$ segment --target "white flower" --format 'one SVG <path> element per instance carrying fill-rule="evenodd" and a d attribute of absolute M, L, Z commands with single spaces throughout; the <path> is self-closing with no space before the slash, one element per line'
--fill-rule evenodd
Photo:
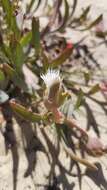
<path fill-rule="evenodd" d="M 49 90 L 54 84 L 62 82 L 61 81 L 61 79 L 59 74 L 59 70 L 55 70 L 49 69 L 48 70 L 46 74 L 42 74 L 41 77 L 44 81 L 46 85 L 46 86 Z"/>

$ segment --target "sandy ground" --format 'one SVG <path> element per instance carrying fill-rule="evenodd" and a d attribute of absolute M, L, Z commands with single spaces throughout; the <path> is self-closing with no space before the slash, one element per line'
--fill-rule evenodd
<path fill-rule="evenodd" d="M 24 122 L 15 116 L 11 121 L 11 113 L 6 124 L 4 121 L 3 125 L 10 125 L 7 139 L 12 139 L 11 144 L 14 144 L 10 147 L 6 148 L 8 143 L 5 140 L 1 132 L 0 135 L 0 190 L 46 190 L 86 190 L 107 190 L 107 155 L 97 158 L 92 158 L 88 156 L 87 157 L 88 160 L 97 164 L 98 170 L 97 172 L 93 172 L 87 169 L 81 165 L 77 165 L 68 157 L 66 155 L 62 149 L 58 144 L 58 140 L 56 134 L 54 130 L 49 128 L 48 129 L 44 129 L 37 127 L 31 126 L 28 122 Z M 104 143 L 107 143 L 107 105 L 104 110 L 103 106 L 99 105 L 91 100 L 87 98 L 87 102 L 91 108 L 90 113 L 94 114 L 97 124 L 100 137 Z M 107 0 L 95 0 L 97 1 L 89 0 L 79 0 L 77 10 L 77 12 L 80 11 L 81 7 L 85 7 L 88 5 L 93 5 L 90 13 L 90 17 L 94 18 L 101 13 L 105 14 L 104 15 L 104 21 L 105 29 L 107 29 Z M 77 119 L 79 124 L 83 127 L 87 127 L 87 121 L 91 123 L 89 129 L 89 133 L 92 135 L 96 135 L 96 129 L 94 126 L 94 122 L 92 119 L 92 114 L 89 118 L 84 108 L 81 108 L 81 111 L 76 114 Z M 106 48 L 105 44 L 104 44 L 91 51 L 94 51 L 94 55 L 97 60 L 100 64 L 104 71 L 105 78 L 107 71 L 107 66 L 106 62 L 107 58 Z M 67 28 L 67 39 L 75 42 L 79 40 L 84 34 L 77 32 L 72 32 Z M 94 44 L 100 41 L 92 35 L 87 38 L 87 44 L 92 45 L 94 39 Z M 97 93 L 95 98 L 100 100 L 105 101 L 103 97 L 100 93 Z M 85 171 L 85 175 L 81 174 Z"/>

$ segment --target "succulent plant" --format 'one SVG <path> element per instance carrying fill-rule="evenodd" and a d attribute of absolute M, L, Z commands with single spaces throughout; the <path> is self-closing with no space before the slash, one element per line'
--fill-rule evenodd
<path fill-rule="evenodd" d="M 25 5 L 25 12 L 22 10 L 20 1 L 16 1 L 12 2 L 8 0 L 1 0 L 1 4 L 0 4 L 2 15 L 0 31 L 0 84 L 1 88 L 0 93 L 0 104 L 4 104 L 4 102 L 9 101 L 11 108 L 18 114 L 26 120 L 33 122 L 38 122 L 42 121 L 44 125 L 53 123 L 60 129 L 61 140 L 65 150 L 71 157 L 72 159 L 85 165 L 93 169 L 97 169 L 95 165 L 82 158 L 78 158 L 72 150 L 67 147 L 68 142 L 63 130 L 64 126 L 70 127 L 76 134 L 78 138 L 82 137 L 82 144 L 87 150 L 91 150 L 93 151 L 100 147 L 93 147 L 93 144 L 89 144 L 90 138 L 86 131 L 76 124 L 76 121 L 72 118 L 68 119 L 62 110 L 62 106 L 72 97 L 72 93 L 76 94 L 77 98 L 74 108 L 76 110 L 85 102 L 85 96 L 90 96 L 100 90 L 99 84 L 92 85 L 88 85 L 93 75 L 93 66 L 91 69 L 88 64 L 85 67 L 80 74 L 75 68 L 73 73 L 70 73 L 68 65 L 69 65 L 69 59 L 77 56 L 81 57 L 79 49 L 82 49 L 89 58 L 93 59 L 89 51 L 86 46 L 82 46 L 81 43 L 84 39 L 83 39 L 76 43 L 70 43 L 63 37 L 59 37 L 58 34 L 63 34 L 68 26 L 75 30 L 78 30 L 82 32 L 86 30 L 90 30 L 101 22 L 103 18 L 102 14 L 91 23 L 87 18 L 90 9 L 90 5 L 85 9 L 79 17 L 75 18 L 74 13 L 76 8 L 77 2 L 76 0 L 73 1 L 73 5 L 71 8 L 67 0 L 60 0 L 54 1 L 50 6 L 48 1 L 44 1 L 44 11 L 43 15 L 34 16 L 43 2 L 38 0 L 35 8 L 35 0 L 31 0 L 30 4 Z M 90 87 L 87 93 L 83 91 L 80 83 L 70 80 L 70 75 L 74 75 L 76 73 L 82 75 L 85 85 Z M 32 101 L 37 105 L 39 101 L 44 103 L 45 113 L 36 113 L 32 111 Z M 48 19 L 48 23 L 44 28 L 41 24 L 41 17 L 44 17 L 44 13 Z M 19 98 L 24 95 L 26 101 L 29 96 L 28 106 L 24 106 L 20 99 Z M 100 31 L 100 34 L 97 30 L 95 34 L 105 37 L 107 32 Z M 106 149 L 103 145 L 100 148 L 100 152 L 104 153 Z M 61 7 L 64 6 L 64 13 L 62 12 Z M 69 94 L 69 89 L 73 91 Z M 54 58 L 52 57 L 52 53 L 54 53 Z M 72 63 L 69 67 L 73 67 Z M 16 100 L 20 100 L 18 104 Z M 59 48 L 56 52 L 56 47 Z M 30 107 L 31 111 L 27 108 Z M 77 135 L 79 130 L 79 136 Z"/>

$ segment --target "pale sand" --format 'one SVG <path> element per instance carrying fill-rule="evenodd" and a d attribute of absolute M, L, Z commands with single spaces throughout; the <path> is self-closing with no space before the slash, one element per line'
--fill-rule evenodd
<path fill-rule="evenodd" d="M 85 176 L 81 179 L 79 175 L 79 170 L 77 170 L 76 166 L 71 169 L 72 162 L 70 158 L 66 156 L 62 149 L 60 150 L 60 154 L 57 158 L 58 151 L 56 147 L 56 151 L 53 145 L 57 146 L 57 138 L 53 130 L 51 131 L 45 129 L 45 132 L 41 131 L 38 127 L 33 133 L 29 124 L 25 123 L 19 126 L 16 121 L 13 128 L 17 143 L 17 146 L 9 150 L 7 154 L 5 152 L 4 139 L 1 133 L 0 136 L 0 190 L 42 190 L 46 189 L 44 185 L 49 185 L 49 180 L 53 181 L 52 180 L 54 175 L 56 175 L 58 186 L 62 190 L 80 190 L 80 185 L 82 190 L 107 190 L 107 155 L 99 158 L 93 159 L 91 157 L 87 157 L 90 161 L 97 162 L 99 170 L 93 174 L 88 174 L 91 172 L 87 172 L 87 175 L 90 175 L 90 177 Z M 84 7 L 88 5 L 93 5 L 90 14 L 90 18 L 95 19 L 100 13 L 104 13 L 104 19 L 105 29 L 107 29 L 107 0 L 95 0 L 97 1 L 89 0 L 79 0 L 77 9 L 77 13 L 79 12 L 81 7 Z M 87 100 L 91 108 L 94 112 L 96 120 L 99 125 L 99 129 L 101 136 L 102 141 L 107 142 L 107 117 L 101 107 L 91 101 Z M 107 49 L 105 45 L 101 45 L 94 50 L 96 58 L 106 73 L 107 67 Z M 75 42 L 79 40 L 84 34 L 77 32 L 71 32 L 68 28 L 67 39 Z M 80 125 L 85 127 L 86 123 L 87 123 L 85 118 L 86 114 L 85 110 L 82 107 L 82 112 L 77 113 L 78 122 Z M 97 43 L 99 40 L 92 35 L 87 40 L 87 44 L 91 45 L 93 39 Z M 102 96 L 98 93 L 97 98 L 101 100 Z M 69 175 L 75 173 L 79 176 L 75 177 Z M 91 128 L 89 133 L 95 135 L 95 134 Z M 81 171 L 84 171 L 85 167 L 81 166 Z M 26 153 L 24 147 L 27 147 Z M 35 132 L 36 137 L 33 136 Z M 34 151 L 37 149 L 40 151 Z M 25 141 L 27 137 L 27 142 Z M 10 134 L 11 137 L 11 131 Z"/>

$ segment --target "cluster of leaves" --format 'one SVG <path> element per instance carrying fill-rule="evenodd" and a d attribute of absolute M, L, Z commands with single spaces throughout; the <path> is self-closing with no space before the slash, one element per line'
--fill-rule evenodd
<path fill-rule="evenodd" d="M 0 41 L 0 83 L 1 87 L 9 94 L 7 95 L 12 94 L 12 97 L 14 97 L 14 93 L 10 93 L 15 89 L 13 88 L 18 88 L 21 92 L 25 92 L 29 94 L 34 95 L 34 91 L 39 89 L 38 83 L 42 84 L 39 80 L 40 73 L 45 72 L 49 67 L 54 68 L 60 68 L 63 63 L 70 57 L 74 49 L 79 48 L 79 43 L 73 45 L 69 48 L 66 44 L 66 39 L 62 38 L 63 47 L 64 48 L 60 47 L 60 42 L 57 44 L 62 51 L 58 56 L 53 59 L 49 58 L 49 52 L 48 41 L 49 37 L 51 41 L 51 46 L 53 45 L 53 51 L 56 51 L 53 43 L 52 45 L 52 40 L 55 36 L 57 39 L 57 32 L 62 33 L 64 32 L 67 26 L 78 29 L 78 27 L 82 26 L 87 19 L 87 16 L 90 10 L 90 6 L 87 7 L 78 18 L 73 18 L 74 13 L 76 8 L 77 2 L 78 1 L 74 0 L 72 10 L 67 0 L 54 1 L 52 6 L 49 7 L 48 3 L 46 0 L 43 8 L 47 10 L 46 16 L 48 16 L 48 23 L 45 28 L 41 28 L 40 23 L 40 19 L 38 15 L 38 17 L 34 17 L 35 12 L 38 10 L 43 2 L 38 0 L 35 6 L 35 1 L 32 0 L 27 6 L 26 4 L 26 10 L 24 14 L 20 7 L 20 1 L 14 1 L 12 2 L 8 0 L 2 0 L 1 3 L 1 18 Z M 87 26 L 79 30 L 88 30 L 97 24 L 102 20 L 102 15 L 101 15 Z M 87 83 L 90 77 L 90 73 L 84 72 L 84 76 Z M 3 91 L 1 94 L 1 103 L 5 102 L 8 96 L 2 96 Z M 30 20 L 30 30 L 27 26 L 24 26 L 25 21 L 27 24 Z M 64 14 L 61 10 L 62 4 L 64 7 Z M 93 88 L 98 90 L 98 86 Z"/>
<path fill-rule="evenodd" d="M 77 96 L 77 101 L 75 105 L 75 109 L 78 109 L 83 102 L 84 96 L 92 95 L 97 92 L 100 88 L 98 84 L 94 86 L 85 94 L 81 88 L 81 84 L 78 83 L 79 88 L 77 87 L 77 83 L 69 79 L 69 74 L 75 74 L 75 70 L 73 73 L 68 72 L 69 64 L 69 59 L 78 56 L 77 53 L 82 49 L 85 53 L 88 58 L 93 59 L 93 58 L 85 45 L 83 46 L 81 45 L 81 41 L 74 44 L 68 44 L 64 37 L 58 37 L 58 34 L 63 34 L 67 27 L 77 30 L 82 31 L 89 30 L 95 26 L 102 21 L 103 17 L 102 15 L 98 16 L 93 22 L 89 22 L 88 18 L 88 14 L 90 10 L 90 6 L 83 10 L 82 14 L 78 17 L 75 18 L 74 15 L 76 8 L 77 4 L 77 0 L 73 0 L 72 8 L 69 4 L 67 0 L 54 0 L 51 6 L 48 1 L 44 1 L 40 0 L 37 1 L 31 0 L 29 4 L 25 6 L 25 12 L 22 11 L 20 1 L 1 0 L 0 9 L 1 13 L 0 42 L 0 88 L 1 86 L 0 95 L 0 104 L 5 103 L 8 99 L 15 98 L 19 101 L 21 96 L 23 96 L 27 103 L 26 107 L 34 110 L 34 106 L 33 102 L 35 102 L 35 108 L 38 112 L 37 107 L 39 103 L 43 101 L 44 86 L 42 85 L 42 81 L 39 74 L 46 72 L 50 68 L 54 69 L 59 68 L 64 77 L 63 84 L 67 89 L 71 89 Z M 34 113 L 22 105 L 17 104 L 14 102 L 10 101 L 10 104 L 15 112 L 19 113 L 22 117 L 33 122 L 37 122 L 41 120 L 48 121 L 48 114 L 43 115 Z M 48 20 L 47 25 L 43 28 L 40 22 L 42 16 L 40 15 L 34 16 L 36 13 L 43 6 L 44 13 Z M 86 65 L 87 70 L 81 72 L 84 79 L 86 85 L 88 85 L 93 71 L 89 69 L 89 65 Z M 105 37 L 106 33 L 100 31 L 98 35 Z M 52 53 L 54 52 L 55 57 L 52 59 Z M 62 11 L 62 7 L 65 9 Z M 70 66 L 73 67 L 72 63 Z"/>

